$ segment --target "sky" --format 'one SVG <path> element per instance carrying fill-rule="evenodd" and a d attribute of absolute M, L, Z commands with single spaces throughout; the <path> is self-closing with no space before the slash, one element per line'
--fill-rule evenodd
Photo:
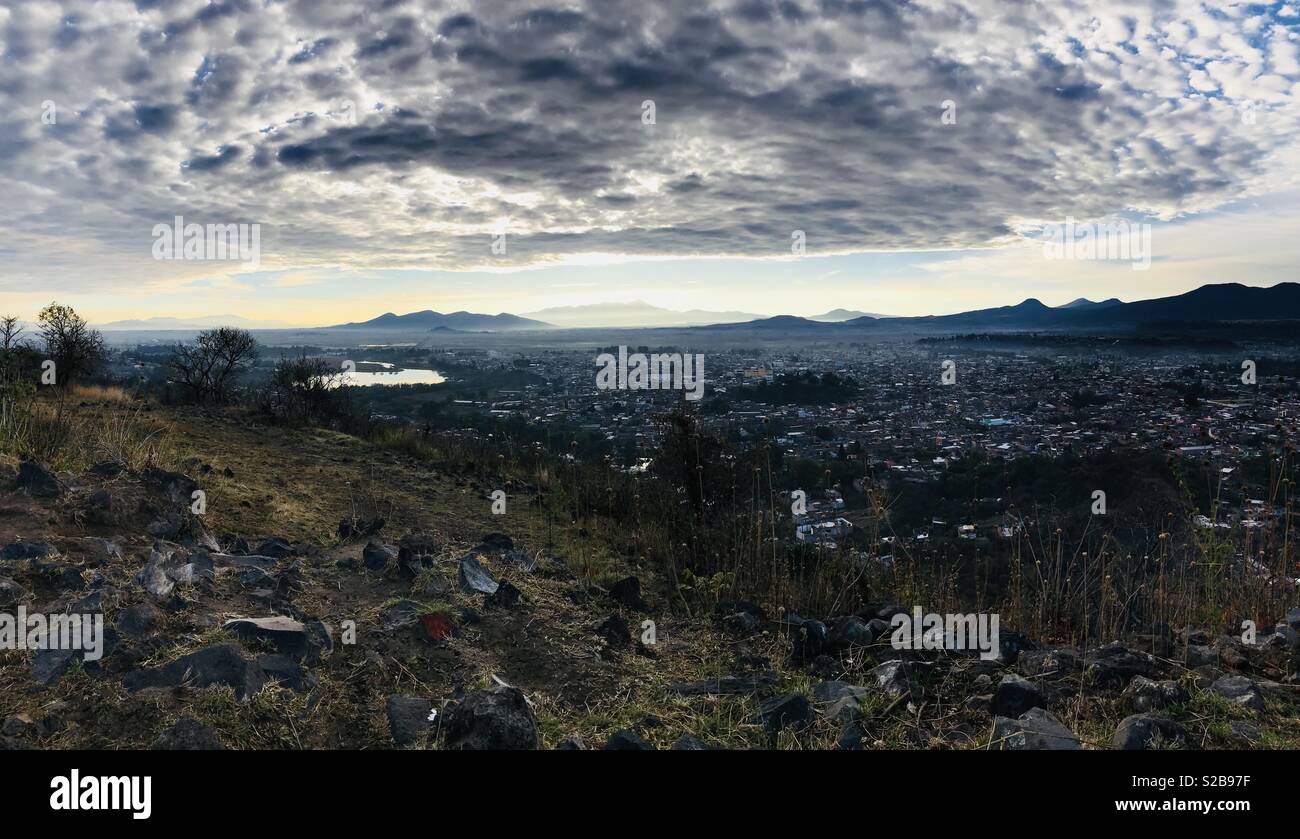
<path fill-rule="evenodd" d="M 0 1 L 0 310 L 30 318 L 51 299 L 74 305 L 92 321 L 227 314 L 292 325 L 323 325 L 423 309 L 527 313 L 553 307 L 640 300 L 670 308 L 812 315 L 837 307 L 897 315 L 940 314 L 1038 299 L 1055 306 L 1079 297 L 1137 299 L 1180 293 L 1212 281 L 1266 285 L 1299 279 L 1300 183 L 1300 9 L 1296 3 L 823 0 L 517 2 L 408 0 Z M 1041 233 L 1066 221 L 1150 225 L 1150 265 L 1136 271 L 1131 260 L 1049 259 Z M 158 258 L 160 237 L 179 215 L 189 225 L 257 225 L 257 261 Z"/>

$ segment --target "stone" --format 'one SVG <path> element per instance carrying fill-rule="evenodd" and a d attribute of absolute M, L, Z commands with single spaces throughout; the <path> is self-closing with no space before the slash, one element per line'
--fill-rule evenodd
<path fill-rule="evenodd" d="M 52 472 L 34 461 L 25 461 L 20 464 L 17 479 L 17 488 L 36 498 L 56 498 L 62 495 L 64 491 L 63 486 Z"/>
<path fill-rule="evenodd" d="M 1093 651 L 1085 660 L 1086 674 L 1097 684 L 1110 687 L 1119 687 L 1128 683 L 1136 674 L 1151 678 L 1156 678 L 1159 674 L 1153 658 L 1149 654 L 1132 652 L 1118 644 L 1110 644 Z"/>
<path fill-rule="evenodd" d="M 850 721 L 845 723 L 837 742 L 837 750 L 862 750 L 863 746 L 863 738 L 861 728 L 854 722 Z"/>
<path fill-rule="evenodd" d="M 748 695 L 762 692 L 776 683 L 776 675 L 771 671 L 743 677 L 729 676 L 705 680 L 698 682 L 673 684 L 668 686 L 667 690 L 672 693 L 683 696 L 723 695 Z"/>
<path fill-rule="evenodd" d="M 116 626 L 119 632 L 125 637 L 138 640 L 148 635 L 163 617 L 162 612 L 152 604 L 148 602 L 142 602 L 123 609 L 117 616 Z"/>
<path fill-rule="evenodd" d="M 387 631 L 396 631 L 415 624 L 427 610 L 424 604 L 411 600 L 401 600 L 382 609 L 379 615 L 383 629 Z"/>
<path fill-rule="evenodd" d="M 485 553 L 495 553 L 513 550 L 514 546 L 513 540 L 507 535 L 498 531 L 489 533 L 484 536 L 478 548 Z"/>
<path fill-rule="evenodd" d="M 147 486 L 164 493 L 173 505 L 188 509 L 192 501 L 193 494 L 198 488 L 198 484 L 192 479 L 180 473 L 169 472 L 154 466 L 145 468 L 141 474 L 141 478 Z"/>
<path fill-rule="evenodd" d="M 594 627 L 596 634 L 600 636 L 607 646 L 615 648 L 622 648 L 628 646 L 631 641 L 631 631 L 627 620 L 620 615 L 615 614 L 607 617 Z"/>
<path fill-rule="evenodd" d="M 845 616 L 833 621 L 829 632 L 828 643 L 831 648 L 838 650 L 846 650 L 855 647 L 867 646 L 873 643 L 876 638 L 867 622 L 856 616 Z"/>
<path fill-rule="evenodd" d="M 17 541 L 0 550 L 0 560 L 9 561 L 45 559 L 52 556 L 56 556 L 60 553 L 55 546 L 49 543 L 43 542 Z"/>
<path fill-rule="evenodd" d="M 366 568 L 373 571 L 384 571 L 387 567 L 389 562 L 395 559 L 398 555 L 397 549 L 383 543 L 371 540 L 366 545 L 363 550 L 363 561 Z"/>
<path fill-rule="evenodd" d="M 890 696 L 897 697 L 912 690 L 910 665 L 906 661 L 896 660 L 883 663 L 869 671 L 869 675 L 873 678 L 877 686 L 882 689 Z"/>
<path fill-rule="evenodd" d="M 1174 680 L 1157 681 L 1141 676 L 1135 676 L 1120 696 L 1130 709 L 1139 714 L 1161 709 L 1190 701 L 1190 694 L 1184 687 Z"/>
<path fill-rule="evenodd" d="M 774 735 L 786 728 L 800 729 L 807 726 L 812 721 L 812 709 L 807 697 L 799 693 L 792 693 L 783 696 L 771 698 L 760 703 L 759 716 L 768 732 Z"/>
<path fill-rule="evenodd" d="M 723 619 L 724 628 L 743 639 L 757 633 L 761 626 L 760 620 L 751 613 L 741 611 L 728 616 Z"/>
<path fill-rule="evenodd" d="M 656 750 L 655 746 L 629 729 L 620 729 L 612 734 L 601 750 Z"/>
<path fill-rule="evenodd" d="M 28 594 L 27 590 L 21 585 L 12 579 L 5 577 L 0 577 L 0 607 L 9 607 L 15 605 L 25 599 Z"/>
<path fill-rule="evenodd" d="M 423 737 L 433 734 L 436 730 L 436 715 L 434 702 L 428 698 L 404 695 L 391 696 L 386 700 L 385 707 L 392 739 L 398 747 L 405 747 L 419 742 Z"/>
<path fill-rule="evenodd" d="M 474 556 L 467 556 L 460 561 L 458 569 L 458 581 L 462 590 L 472 593 L 474 592 L 491 595 L 497 591 L 499 585 L 481 563 Z"/>
<path fill-rule="evenodd" d="M 513 608 L 522 600 L 522 592 L 506 579 L 499 583 L 496 591 L 486 597 L 485 605 L 500 608 Z"/>
<path fill-rule="evenodd" d="M 708 744 L 691 734 L 682 734 L 670 745 L 670 750 L 695 750 L 699 751 L 714 750 Z"/>
<path fill-rule="evenodd" d="M 1026 712 L 1017 719 L 1002 717 L 994 717 L 991 748 L 998 750 L 1080 750 L 1082 746 L 1076 736 L 1044 709 L 1035 707 Z"/>
<path fill-rule="evenodd" d="M 226 621 L 223 628 L 232 632 L 245 642 L 264 642 L 269 644 L 282 654 L 302 660 L 311 653 L 312 643 L 305 624 L 291 618 L 282 616 L 272 616 L 260 618 L 237 618 Z"/>
<path fill-rule="evenodd" d="M 555 750 L 588 750 L 586 743 L 580 736 L 572 735 L 564 738 L 555 748 Z"/>
<path fill-rule="evenodd" d="M 204 648 L 162 666 L 128 672 L 123 678 L 123 686 L 132 693 L 147 688 L 173 688 L 186 685 L 201 689 L 212 686 L 227 686 L 233 689 L 237 698 L 244 700 L 261 689 L 266 679 L 265 674 L 253 659 L 235 644 L 223 644 Z"/>
<path fill-rule="evenodd" d="M 991 714 L 1003 717 L 1018 718 L 1032 707 L 1046 708 L 1046 703 L 1038 687 L 1033 683 L 1015 674 L 1007 674 L 1001 679 L 993 694 L 990 707 Z"/>
<path fill-rule="evenodd" d="M 1021 674 L 1027 677 L 1048 677 L 1064 675 L 1081 670 L 1082 663 L 1076 651 L 1063 648 L 1029 651 L 1023 653 L 1018 660 L 1018 667 Z"/>
<path fill-rule="evenodd" d="M 1263 695 L 1258 684 L 1247 677 L 1238 675 L 1224 675 L 1210 685 L 1209 690 L 1233 703 L 1252 710 L 1262 710 L 1264 706 Z"/>
<path fill-rule="evenodd" d="M 813 698 L 821 707 L 821 713 L 828 718 L 845 720 L 856 719 L 861 713 L 861 703 L 871 692 L 870 687 L 858 686 L 836 680 L 826 680 L 816 685 L 813 690 Z"/>
<path fill-rule="evenodd" d="M 636 576 L 628 576 L 614 583 L 609 590 L 609 595 L 611 599 L 623 606 L 634 611 L 647 611 L 649 607 L 643 599 L 640 581 Z"/>
<path fill-rule="evenodd" d="M 1113 745 L 1119 750 L 1147 750 L 1157 743 L 1168 745 L 1184 741 L 1187 735 L 1184 728 L 1171 720 L 1150 714 L 1141 713 L 1128 716 L 1121 721 L 1113 736 Z"/>
<path fill-rule="evenodd" d="M 446 735 L 445 748 L 459 750 L 529 750 L 538 748 L 538 734 L 534 715 L 523 693 L 515 687 L 499 686 L 491 690 L 475 692 L 454 705 L 447 713 L 444 725 Z"/>
<path fill-rule="evenodd" d="M 1209 646 L 1197 645 L 1187 645 L 1184 661 L 1189 670 L 1206 665 L 1217 665 L 1219 661 L 1218 651 Z"/>
<path fill-rule="evenodd" d="M 1229 722 L 1229 740 L 1237 746 L 1252 746 L 1261 739 L 1261 731 L 1258 725 L 1250 721 L 1237 720 Z"/>
<path fill-rule="evenodd" d="M 227 750 L 211 727 L 190 716 L 182 716 L 156 738 L 150 746 L 152 750 L 196 751 L 201 750 Z"/>

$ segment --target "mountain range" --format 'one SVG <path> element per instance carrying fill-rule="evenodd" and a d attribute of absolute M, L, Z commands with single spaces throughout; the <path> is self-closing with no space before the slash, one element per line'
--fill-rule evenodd
<path fill-rule="evenodd" d="M 609 302 L 585 305 L 547 308 L 536 312 L 526 313 L 523 317 L 538 320 L 559 328 L 646 328 L 692 326 L 751 321 L 761 319 L 762 315 L 737 311 L 712 311 L 695 309 L 682 311 L 667 309 L 638 300 L 629 302 Z"/>
<path fill-rule="evenodd" d="M 256 320 L 234 315 L 216 315 L 188 318 L 166 317 L 156 317 L 145 319 L 121 320 L 97 325 L 98 329 L 106 331 L 160 331 L 177 330 L 188 331 L 210 329 L 220 327 L 235 327 L 245 329 L 277 329 L 286 328 L 286 324 L 280 322 Z"/>
<path fill-rule="evenodd" d="M 325 328 L 341 330 L 427 331 L 436 329 L 440 331 L 495 332 L 533 330 L 550 328 L 551 324 L 506 313 L 488 315 L 461 311 L 445 314 L 429 310 L 401 315 L 387 313 L 367 321 L 349 323 Z"/>

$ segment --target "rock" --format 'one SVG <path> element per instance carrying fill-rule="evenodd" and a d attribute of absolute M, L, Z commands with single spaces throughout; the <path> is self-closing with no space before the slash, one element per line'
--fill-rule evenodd
<path fill-rule="evenodd" d="M 197 688 L 213 686 L 230 686 L 238 698 L 244 700 L 261 689 L 266 677 L 256 662 L 235 644 L 223 644 L 204 648 L 161 667 L 132 671 L 123 676 L 123 685 L 130 692 L 159 687 L 172 688 L 187 685 Z"/>
<path fill-rule="evenodd" d="M 1063 648 L 1026 651 L 1019 657 L 1018 667 L 1022 675 L 1032 678 L 1057 676 L 1079 671 L 1083 665 L 1076 651 Z"/>
<path fill-rule="evenodd" d="M 268 680 L 296 692 L 306 692 L 315 688 L 319 681 L 313 676 L 309 675 L 297 660 L 290 656 L 279 654 L 265 654 L 257 657 L 256 661 Z"/>
<path fill-rule="evenodd" d="M 37 682 L 43 685 L 51 685 L 58 681 L 77 660 L 84 660 L 84 652 L 80 650 L 68 649 L 47 649 L 37 649 L 33 654 L 31 664 L 32 676 Z"/>
<path fill-rule="evenodd" d="M 991 712 L 996 716 L 1018 718 L 1032 707 L 1047 708 L 1046 703 L 1038 687 L 1031 682 L 1015 674 L 1007 674 L 1001 680 L 994 692 L 990 707 Z"/>
<path fill-rule="evenodd" d="M 97 524 L 110 524 L 113 520 L 113 496 L 111 491 L 103 487 L 94 491 L 87 497 L 84 509 L 88 520 Z"/>
<path fill-rule="evenodd" d="M 863 739 L 861 730 L 855 722 L 850 721 L 845 723 L 837 742 L 837 750 L 862 750 L 863 744 Z"/>
<path fill-rule="evenodd" d="M 1156 678 L 1159 674 L 1152 657 L 1148 654 L 1131 652 L 1119 644 L 1109 644 L 1094 651 L 1085 659 L 1086 673 L 1095 683 L 1103 686 L 1118 687 L 1125 685 L 1137 674 L 1150 678 Z"/>
<path fill-rule="evenodd" d="M 1170 744 L 1185 740 L 1186 732 L 1183 727 L 1168 719 L 1149 714 L 1134 714 L 1123 719 L 1117 728 L 1113 737 L 1113 743 L 1116 748 L 1123 750 L 1144 750 L 1152 747 L 1153 743 Z"/>
<path fill-rule="evenodd" d="M 1229 740 L 1239 746 L 1252 746 L 1260 740 L 1261 734 L 1259 726 L 1252 722 L 1241 720 L 1236 720 L 1229 723 Z"/>
<path fill-rule="evenodd" d="M 607 617 L 594 627 L 596 634 L 600 636 L 607 646 L 615 648 L 623 648 L 631 643 L 631 633 L 629 623 L 620 615 L 615 614 Z"/>
<path fill-rule="evenodd" d="M 454 616 L 449 612 L 442 610 L 419 615 L 419 619 L 428 640 L 434 642 L 440 642 L 454 634 L 456 630 L 456 624 Z"/>
<path fill-rule="evenodd" d="M 398 550 L 386 544 L 372 540 L 368 542 L 363 551 L 363 561 L 366 568 L 373 571 L 384 571 L 387 567 L 389 562 L 398 556 Z"/>
<path fill-rule="evenodd" d="M 356 538 L 367 538 L 377 534 L 382 530 L 386 523 L 385 519 L 378 517 L 367 519 L 351 517 L 340 520 L 338 527 L 338 535 L 341 540 L 346 540 Z"/>
<path fill-rule="evenodd" d="M 617 603 L 634 611 L 647 611 L 649 607 L 642 598 L 641 584 L 636 576 L 629 576 L 614 583 L 609 590 L 609 596 Z"/>
<path fill-rule="evenodd" d="M 1078 750 L 1083 748 L 1075 735 L 1044 709 L 1035 707 L 1024 713 L 1017 719 L 994 717 L 991 748 L 998 750 Z"/>
<path fill-rule="evenodd" d="M 25 461 L 20 464 L 17 480 L 17 488 L 36 498 L 57 498 L 63 494 L 63 487 L 55 475 L 50 471 L 39 464 L 31 461 Z"/>
<path fill-rule="evenodd" d="M 538 737 L 534 715 L 522 691 L 512 687 L 499 686 L 489 691 L 480 691 L 467 696 L 448 711 L 444 724 L 447 748 L 462 750 L 508 750 L 537 749 Z"/>
<path fill-rule="evenodd" d="M 495 553 L 513 550 L 514 546 L 513 540 L 506 534 L 499 532 L 492 532 L 485 535 L 478 547 L 482 552 L 489 553 Z"/>
<path fill-rule="evenodd" d="M 555 750 L 589 750 L 586 744 L 580 736 L 572 735 L 564 738 L 555 748 Z"/>
<path fill-rule="evenodd" d="M 175 588 L 175 582 L 167 572 L 167 565 L 172 559 L 172 551 L 156 547 L 151 550 L 150 558 L 144 567 L 136 575 L 136 582 L 140 585 L 153 597 L 160 602 L 168 599 Z"/>
<path fill-rule="evenodd" d="M 500 586 L 474 556 L 467 556 L 460 561 L 458 571 L 458 579 L 460 587 L 467 592 L 476 592 L 488 595 L 494 594 Z"/>
<path fill-rule="evenodd" d="M 798 729 L 805 727 L 812 721 L 812 710 L 807 697 L 799 693 L 792 693 L 783 696 L 771 698 L 760 703 L 759 716 L 768 732 L 773 735 L 788 727 Z"/>
<path fill-rule="evenodd" d="M 1261 646 L 1286 648 L 1300 646 L 1300 634 L 1285 623 L 1278 623 L 1272 633 L 1258 640 Z"/>
<path fill-rule="evenodd" d="M 164 493 L 173 505 L 188 509 L 192 501 L 193 494 L 198 488 L 198 484 L 192 479 L 182 474 L 166 471 L 154 466 L 144 468 L 141 477 L 147 486 Z"/>
<path fill-rule="evenodd" d="M 6 577 L 0 577 L 0 607 L 9 607 L 17 604 L 27 597 L 28 593 L 26 589 L 15 581 Z"/>
<path fill-rule="evenodd" d="M 993 694 L 975 694 L 967 697 L 963 703 L 963 708 L 967 711 L 973 713 L 990 713 L 993 699 Z"/>
<path fill-rule="evenodd" d="M 0 734 L 9 737 L 32 738 L 37 736 L 36 726 L 27 715 L 12 715 L 4 719 L 3 724 L 0 724 Z"/>
<path fill-rule="evenodd" d="M 43 559 L 60 554 L 58 550 L 54 545 L 44 542 L 17 541 L 0 550 L 0 560 L 9 561 Z"/>
<path fill-rule="evenodd" d="M 427 611 L 424 604 L 411 600 L 401 600 L 382 609 L 379 615 L 383 629 L 387 631 L 396 631 L 412 625 Z"/>
<path fill-rule="evenodd" d="M 182 716 L 154 740 L 149 749 L 158 750 L 194 751 L 201 750 L 225 750 L 226 748 L 211 727 L 190 716 Z"/>
<path fill-rule="evenodd" d="M 1190 645 L 1186 648 L 1184 661 L 1188 669 L 1209 665 L 1217 665 L 1219 661 L 1218 651 L 1211 647 L 1199 645 Z"/>
<path fill-rule="evenodd" d="M 1172 705 L 1190 701 L 1190 693 L 1174 680 L 1157 681 L 1141 676 L 1135 676 L 1125 689 L 1121 697 L 1129 708 L 1139 714 L 1162 709 Z"/>
<path fill-rule="evenodd" d="M 756 633 L 762 627 L 759 619 L 749 612 L 738 612 L 723 618 L 723 624 L 725 629 L 742 638 L 748 637 Z"/>
<path fill-rule="evenodd" d="M 271 645 L 280 653 L 302 660 L 312 652 L 312 643 L 305 624 L 291 618 L 279 616 L 260 618 L 237 618 L 226 621 L 222 628 L 229 630 L 246 642 L 262 641 Z"/>
<path fill-rule="evenodd" d="M 385 705 L 390 733 L 395 744 L 400 748 L 417 743 L 426 736 L 435 734 L 437 722 L 437 716 L 434 702 L 428 698 L 404 695 L 398 695 L 387 698 Z"/>
<path fill-rule="evenodd" d="M 256 568 L 266 571 L 275 567 L 278 562 L 275 558 L 263 555 L 249 555 L 218 553 L 214 553 L 209 555 L 215 567 L 240 569 L 245 568 Z"/>
<path fill-rule="evenodd" d="M 269 537 L 259 544 L 255 552 L 258 555 L 270 557 L 278 560 L 297 554 L 296 550 L 291 543 L 281 537 Z"/>
<path fill-rule="evenodd" d="M 441 550 L 441 546 L 432 536 L 421 534 L 411 534 L 402 538 L 399 544 L 399 549 L 397 558 L 399 569 L 407 576 L 416 576 L 424 569 L 434 565 Z"/>
<path fill-rule="evenodd" d="M 1220 678 L 1211 684 L 1209 690 L 1233 703 L 1252 710 L 1262 710 L 1264 706 L 1263 696 L 1258 684 L 1254 681 L 1244 676 L 1236 675 L 1228 675 Z"/>
<path fill-rule="evenodd" d="M 845 650 L 855 647 L 867 646 L 873 643 L 876 637 L 867 623 L 857 616 L 848 616 L 835 619 L 832 623 L 827 640 L 830 647 L 836 650 Z"/>
<path fill-rule="evenodd" d="M 856 719 L 861 713 L 861 701 L 871 693 L 871 689 L 864 686 L 858 686 L 835 680 L 828 680 L 820 683 L 814 687 L 813 694 L 814 700 L 822 706 L 821 713 L 828 718 L 846 720 Z"/>
<path fill-rule="evenodd" d="M 868 674 L 874 679 L 877 686 L 894 698 L 912 690 L 911 678 L 911 668 L 909 663 L 899 660 L 884 663 L 872 669 Z"/>
<path fill-rule="evenodd" d="M 1300 607 L 1296 607 L 1288 612 L 1283 622 L 1294 630 L 1300 632 Z"/>
<path fill-rule="evenodd" d="M 776 683 L 776 675 L 770 671 L 750 676 L 742 677 L 730 676 L 689 683 L 679 683 L 668 686 L 667 690 L 672 693 L 683 696 L 722 695 L 747 695 L 761 693 Z"/>
<path fill-rule="evenodd" d="M 691 734 L 682 734 L 670 745 L 670 750 L 697 750 L 701 751 L 714 750 L 708 744 Z"/>
<path fill-rule="evenodd" d="M 96 463 L 90 467 L 90 472 L 96 476 L 101 478 L 110 479 L 117 477 L 126 471 L 126 467 L 115 461 L 102 461 Z"/>
<path fill-rule="evenodd" d="M 620 729 L 609 737 L 602 750 L 656 750 L 655 746 L 628 729 Z"/>
<path fill-rule="evenodd" d="M 502 608 L 512 608 L 518 604 L 522 598 L 522 592 L 506 579 L 499 583 L 496 591 L 486 597 L 485 604 L 488 606 Z"/>
<path fill-rule="evenodd" d="M 149 602 L 142 602 L 123 609 L 117 616 L 116 627 L 121 634 L 132 639 L 139 639 L 148 635 L 162 618 L 162 612 Z"/>

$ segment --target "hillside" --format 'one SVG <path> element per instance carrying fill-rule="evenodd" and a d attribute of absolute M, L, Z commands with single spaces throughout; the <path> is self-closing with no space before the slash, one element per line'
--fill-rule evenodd
<path fill-rule="evenodd" d="M 83 664 L 59 652 L 0 651 L 0 706 L 5 748 L 129 748 L 221 745 L 227 748 L 353 748 L 518 746 L 587 747 L 1020 748 L 1043 743 L 1110 748 L 1119 720 L 1135 708 L 1134 677 L 1172 680 L 1140 701 L 1175 720 L 1159 730 L 1206 748 L 1298 741 L 1291 654 L 1282 646 L 1251 648 L 1197 631 L 1131 639 L 1128 646 L 1076 650 L 1025 638 L 1006 626 L 999 661 L 891 649 L 885 627 L 898 608 L 883 602 L 850 615 L 778 616 L 754 604 L 730 603 L 710 614 L 679 607 L 667 580 L 595 522 L 551 516 L 544 490 L 513 477 L 484 479 L 484 467 L 453 446 L 423 449 L 376 444 L 332 431 L 271 428 L 247 413 L 168 409 L 109 392 L 81 399 L 77 422 L 104 430 L 65 455 L 56 474 L 10 458 L 0 477 L 0 595 L 5 609 L 103 611 L 111 628 L 103 660 Z M 208 494 L 203 516 L 177 515 L 195 486 Z M 490 491 L 507 491 L 507 514 L 492 515 Z M 655 621 L 655 643 L 640 643 L 645 620 Z M 355 621 L 355 643 L 345 642 L 344 621 Z"/>

